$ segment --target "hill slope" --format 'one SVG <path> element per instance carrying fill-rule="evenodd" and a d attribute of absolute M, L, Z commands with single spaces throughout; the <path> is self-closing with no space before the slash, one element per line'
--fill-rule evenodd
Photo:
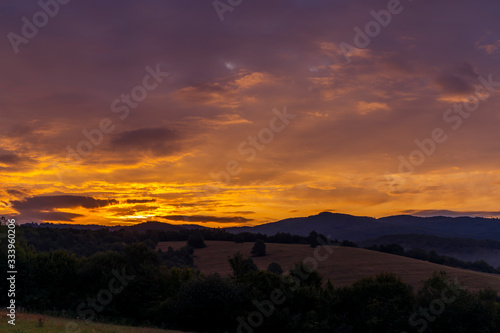
<path fill-rule="evenodd" d="M 15 327 L 7 323 L 8 319 L 6 311 L 2 310 L 0 315 L 3 319 L 0 323 L 0 332 L 19 332 L 58 333 L 77 332 L 82 333 L 105 332 L 136 333 L 183 333 L 179 331 L 157 329 L 108 324 L 92 322 L 88 323 L 80 319 L 69 319 L 29 313 L 16 313 Z M 42 327 L 40 327 L 40 320 L 42 323 Z M 70 326 L 66 326 L 70 323 Z"/>
<path fill-rule="evenodd" d="M 453 268 L 413 259 L 364 249 L 332 246 L 333 252 L 326 261 L 319 263 L 318 271 L 325 279 L 329 278 L 335 286 L 343 286 L 348 285 L 361 278 L 383 272 L 392 272 L 398 275 L 407 283 L 418 289 L 422 280 L 428 279 L 434 271 L 446 271 L 453 280 L 456 276 L 469 289 L 474 291 L 482 288 L 491 287 L 500 292 L 500 275 L 490 274 Z M 231 270 L 227 259 L 239 250 L 245 257 L 249 256 L 254 243 L 239 243 L 219 241 L 206 241 L 207 247 L 195 250 L 195 266 L 203 272 L 208 273 L 219 273 L 223 275 L 231 274 Z M 294 264 L 314 255 L 314 249 L 308 245 L 292 244 L 277 244 L 267 243 L 267 250 L 268 255 L 264 257 L 253 257 L 254 261 L 259 268 L 265 270 L 271 261 L 279 263 L 285 271 Z M 162 242 L 157 246 L 165 251 L 171 245 L 174 249 L 184 246 L 186 242 Z"/>

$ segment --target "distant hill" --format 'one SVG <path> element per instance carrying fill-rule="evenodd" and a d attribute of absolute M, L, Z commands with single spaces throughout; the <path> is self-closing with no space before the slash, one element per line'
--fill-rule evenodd
<path fill-rule="evenodd" d="M 142 232 L 150 229 L 155 230 L 168 232 L 169 231 L 178 231 L 184 229 L 182 226 L 169 224 L 170 223 L 165 223 L 153 221 L 149 221 L 147 222 L 125 227 L 125 229 L 129 230 L 138 231 Z M 123 228 L 124 227 L 112 227 L 110 230 Z"/>
<path fill-rule="evenodd" d="M 483 260 L 495 267 L 500 267 L 500 242 L 491 240 L 481 240 L 466 238 L 454 238 L 442 237 L 418 234 L 406 234 L 402 235 L 387 235 L 376 238 L 358 242 L 358 245 L 363 247 L 377 245 L 399 244 L 407 250 L 417 249 L 421 249 L 427 252 L 433 250 L 439 254 L 456 258 L 463 261 L 473 262 L 479 260 Z"/>
<path fill-rule="evenodd" d="M 110 227 L 100 225 L 90 224 L 79 224 L 57 223 L 40 223 L 40 224 L 31 222 L 33 223 L 26 223 L 21 225 L 39 228 L 67 229 L 88 230 L 97 230 L 101 229 L 110 228 Z"/>
<path fill-rule="evenodd" d="M 402 215 L 378 218 L 354 216 L 345 214 L 324 212 L 317 215 L 306 217 L 285 219 L 280 221 L 252 227 L 226 228 L 230 232 L 236 233 L 245 231 L 273 235 L 278 232 L 285 232 L 298 235 L 305 236 L 314 230 L 335 239 L 341 240 L 345 239 L 357 242 L 386 235 L 397 234 L 422 234 L 435 236 L 480 239 L 491 239 L 500 242 L 500 220 L 475 217 L 419 217 L 407 215 Z"/>
<path fill-rule="evenodd" d="M 482 240 L 489 239 L 500 242 L 500 219 L 491 219 L 476 217 L 446 217 L 442 216 L 432 217 L 419 217 L 408 215 L 402 215 L 379 218 L 366 217 L 335 213 L 324 212 L 319 214 L 306 217 L 291 218 L 252 227 L 232 227 L 222 229 L 232 233 L 247 232 L 258 233 L 273 235 L 279 232 L 295 235 L 306 236 L 313 230 L 335 239 L 358 242 L 383 236 L 398 234 L 418 234 L 452 238 L 466 238 Z M 123 228 L 143 231 L 149 229 L 168 231 L 176 231 L 184 229 L 211 229 L 200 225 L 192 224 L 177 225 L 161 222 L 151 221 L 134 225 L 124 226 L 109 226 L 43 223 L 39 224 L 26 224 L 38 227 L 88 229 L 93 230 L 104 228 L 115 230 Z"/>
<path fill-rule="evenodd" d="M 86 225 L 80 224 L 58 223 L 42 223 L 38 224 L 34 223 L 27 223 L 23 225 L 27 226 L 43 228 L 67 229 L 90 230 L 108 229 L 112 231 L 113 230 L 118 230 L 123 228 L 129 230 L 142 232 L 150 229 L 154 230 L 163 231 L 177 231 L 187 229 L 187 230 L 198 229 L 211 229 L 206 227 L 198 225 L 193 224 L 193 225 L 186 224 L 180 225 L 175 225 L 167 223 L 154 221 L 150 221 L 146 222 L 133 225 L 123 226 L 122 225 L 116 226 L 107 226 L 91 224 Z"/>

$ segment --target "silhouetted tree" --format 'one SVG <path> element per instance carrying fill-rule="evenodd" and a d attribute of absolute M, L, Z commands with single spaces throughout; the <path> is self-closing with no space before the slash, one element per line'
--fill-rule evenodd
<path fill-rule="evenodd" d="M 244 259 L 241 253 L 237 251 L 237 253 L 232 256 L 234 257 L 229 257 L 228 260 L 231 267 L 233 271 L 233 275 L 236 279 L 240 279 L 241 278 L 245 275 L 250 272 L 254 272 L 258 270 L 257 266 L 256 266 L 251 258 Z"/>
<path fill-rule="evenodd" d="M 318 238 L 318 234 L 317 232 L 313 230 L 313 232 L 312 230 L 307 238 L 308 242 L 313 249 L 319 245 Z"/>
<path fill-rule="evenodd" d="M 255 243 L 252 249 L 251 254 L 255 256 L 265 256 L 266 254 L 266 246 L 263 240 L 258 239 Z"/>

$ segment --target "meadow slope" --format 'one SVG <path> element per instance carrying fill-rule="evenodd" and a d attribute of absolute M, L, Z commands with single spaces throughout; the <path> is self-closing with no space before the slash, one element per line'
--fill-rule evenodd
<path fill-rule="evenodd" d="M 3 309 L 0 313 L 1 320 L 0 323 L 0 332 L 26 333 L 30 332 L 45 333 L 66 333 L 70 332 L 89 333 L 177 333 L 184 333 L 179 331 L 137 327 L 117 325 L 99 323 L 93 322 L 87 323 L 83 320 L 59 318 L 36 314 L 26 313 L 16 313 L 16 317 L 15 326 L 6 323 L 9 319 L 6 312 Z M 70 326 L 75 324 L 78 326 Z"/>
<path fill-rule="evenodd" d="M 420 287 L 422 281 L 428 279 L 436 271 L 446 271 L 453 280 L 456 276 L 469 290 L 474 291 L 488 287 L 500 292 L 500 275 L 491 274 L 454 268 L 405 257 L 357 248 L 341 247 L 332 246 L 333 252 L 325 261 L 319 263 L 318 272 L 326 279 L 330 279 L 335 286 L 346 286 L 361 278 L 383 272 L 392 272 L 400 276 L 402 280 L 416 288 Z M 231 271 L 227 258 L 238 251 L 246 257 L 250 256 L 253 243 L 238 243 L 222 241 L 205 241 L 208 247 L 195 250 L 195 256 L 194 263 L 197 269 L 205 273 L 218 273 L 222 275 L 229 275 Z M 277 262 L 286 271 L 294 264 L 314 255 L 314 249 L 308 245 L 294 244 L 277 244 L 267 243 L 267 257 L 254 257 L 253 260 L 259 268 L 265 270 L 270 262 Z M 185 246 L 185 242 L 161 242 L 157 246 L 165 252 L 169 246 L 175 249 Z"/>

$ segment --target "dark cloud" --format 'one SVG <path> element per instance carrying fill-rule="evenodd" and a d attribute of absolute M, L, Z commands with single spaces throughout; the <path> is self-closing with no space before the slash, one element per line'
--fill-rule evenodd
<path fill-rule="evenodd" d="M 404 210 L 400 213 L 424 217 L 440 216 L 459 217 L 465 216 L 474 217 L 500 217 L 500 211 L 462 211 L 440 210 Z"/>
<path fill-rule="evenodd" d="M 130 204 L 139 203 L 145 203 L 156 202 L 156 199 L 128 199 L 127 198 L 126 203 Z"/>
<path fill-rule="evenodd" d="M 29 191 L 18 189 L 10 189 L 6 191 L 9 195 L 21 197 L 19 196 L 25 196 L 28 192 Z"/>
<path fill-rule="evenodd" d="M 5 165 L 8 167 L 1 167 L 1 169 L 8 171 L 8 170 L 15 171 L 20 171 L 28 169 L 36 165 L 34 160 L 22 153 L 8 151 L 0 149 L 0 163 Z M 0 141 L 1 143 L 1 136 Z"/>
<path fill-rule="evenodd" d="M 12 201 L 13 207 L 17 210 L 49 210 L 57 208 L 75 208 L 80 207 L 90 209 L 99 208 L 119 203 L 114 199 L 96 199 L 92 197 L 65 195 L 59 195 L 57 196 L 37 196 L 28 198 L 22 201 Z"/>
<path fill-rule="evenodd" d="M 179 139 L 178 135 L 172 130 L 165 128 L 143 128 L 140 129 L 122 132 L 115 137 L 111 142 L 114 149 L 125 150 L 129 150 L 131 149 L 143 151 L 148 151 L 158 155 L 168 155 L 176 151 L 180 148 L 177 140 Z"/>
<path fill-rule="evenodd" d="M 21 158 L 17 155 L 13 153 L 0 153 L 0 163 L 3 163 L 9 165 L 13 164 L 17 164 L 22 161 L 22 158 Z"/>
<path fill-rule="evenodd" d="M 465 62 L 462 64 L 457 66 L 456 69 L 457 73 L 470 78 L 476 79 L 479 75 L 474 68 L 471 63 Z"/>
<path fill-rule="evenodd" d="M 468 62 L 463 63 L 455 66 L 452 69 L 448 70 L 436 79 L 438 86 L 447 93 L 463 95 L 470 94 L 474 92 L 474 84 L 478 84 L 479 82 L 477 79 L 479 75 L 474 68 L 472 64 Z"/>
<path fill-rule="evenodd" d="M 168 216 L 161 216 L 161 218 L 174 221 L 183 221 L 187 223 L 193 222 L 204 223 L 212 222 L 221 223 L 244 223 L 249 222 L 254 220 L 252 219 L 248 219 L 240 216 L 228 217 L 207 216 L 205 215 L 170 215 Z"/>
<path fill-rule="evenodd" d="M 26 216 L 26 214 L 21 213 L 20 216 L 22 218 L 30 218 L 34 220 L 32 221 L 40 221 L 63 222 L 70 222 L 74 221 L 74 219 L 79 217 L 83 217 L 85 215 L 72 213 L 55 211 L 53 212 L 36 212 L 36 215 L 32 215 Z"/>
<path fill-rule="evenodd" d="M 96 199 L 92 197 L 83 196 L 61 195 L 57 196 L 38 196 L 27 198 L 23 200 L 19 200 L 11 201 L 12 208 L 17 211 L 23 220 L 29 220 L 29 219 L 45 221 L 71 221 L 75 218 L 84 216 L 85 215 L 58 211 L 56 209 L 72 208 L 76 208 L 80 207 L 91 210 L 119 203 L 114 199 Z"/>
<path fill-rule="evenodd" d="M 444 91 L 448 93 L 461 94 L 467 94 L 473 92 L 473 87 L 467 82 L 461 78 L 455 75 L 451 74 L 447 74 L 437 78 L 436 82 Z"/>

